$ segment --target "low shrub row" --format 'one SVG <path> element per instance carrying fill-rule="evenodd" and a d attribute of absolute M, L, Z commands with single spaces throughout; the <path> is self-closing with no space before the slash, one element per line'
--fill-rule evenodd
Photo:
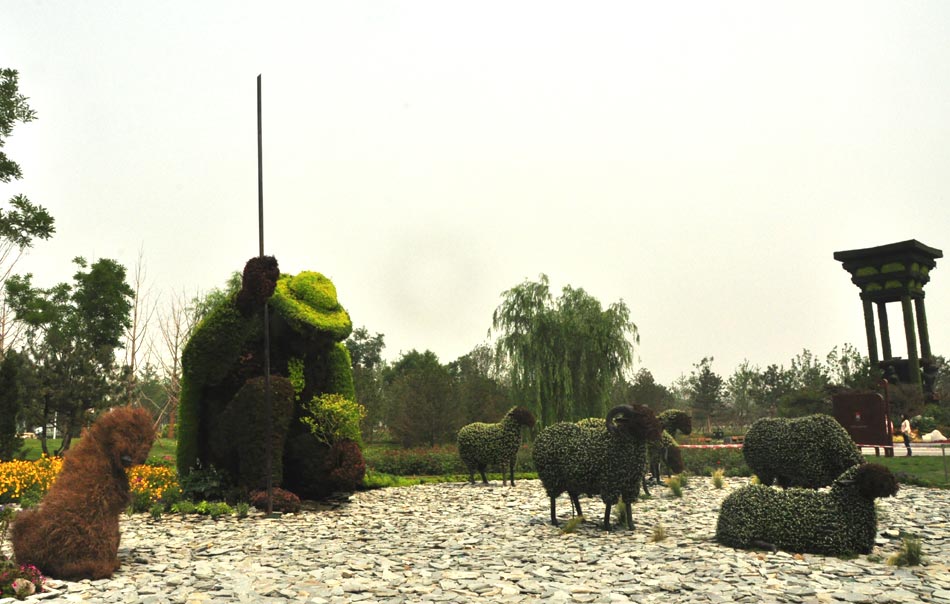
<path fill-rule="evenodd" d="M 427 448 L 422 447 L 402 449 L 396 446 L 375 445 L 367 447 L 363 452 L 367 466 L 377 473 L 399 476 L 421 476 L 468 475 L 468 470 L 461 460 L 456 445 L 438 445 Z M 530 445 L 522 445 L 517 456 L 515 469 L 517 473 L 534 473 Z M 501 472 L 501 467 L 489 469 L 496 472 Z"/>
<path fill-rule="evenodd" d="M 741 448 L 703 448 L 699 449 L 683 448 L 681 450 L 685 471 L 694 476 L 710 476 L 714 471 L 723 470 L 726 476 L 750 476 L 752 472 L 746 464 Z"/>

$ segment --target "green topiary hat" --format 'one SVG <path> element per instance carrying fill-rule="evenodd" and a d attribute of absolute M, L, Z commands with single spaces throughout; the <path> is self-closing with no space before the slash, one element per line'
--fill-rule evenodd
<path fill-rule="evenodd" d="M 302 334 L 317 334 L 328 335 L 338 342 L 346 339 L 352 331 L 352 322 L 346 310 L 339 304 L 335 287 L 329 279 L 320 273 L 312 271 L 304 271 L 295 276 L 282 274 L 277 282 L 276 288 L 270 300 L 271 305 L 287 322 L 294 330 Z"/>

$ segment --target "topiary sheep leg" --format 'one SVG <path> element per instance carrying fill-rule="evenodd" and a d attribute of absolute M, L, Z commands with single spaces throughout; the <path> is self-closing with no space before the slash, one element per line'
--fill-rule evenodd
<path fill-rule="evenodd" d="M 609 531 L 611 530 L 610 522 L 610 518 L 611 504 L 609 503 L 605 503 L 604 527 L 604 530 Z"/>
<path fill-rule="evenodd" d="M 556 497 L 551 495 L 550 500 L 550 507 L 551 525 L 558 526 L 556 515 Z"/>
<path fill-rule="evenodd" d="M 582 516 L 583 514 L 582 512 L 578 494 L 574 493 L 568 493 L 570 499 L 572 504 L 572 514 L 575 514 L 577 516 Z"/>
<path fill-rule="evenodd" d="M 488 483 L 487 477 L 485 471 L 485 467 L 479 467 L 479 472 L 481 476 L 483 484 L 487 485 Z"/>
<path fill-rule="evenodd" d="M 510 482 L 512 487 L 516 486 L 515 485 L 515 475 L 514 477 L 515 469 L 515 459 L 511 459 L 509 463 L 510 463 Z"/>

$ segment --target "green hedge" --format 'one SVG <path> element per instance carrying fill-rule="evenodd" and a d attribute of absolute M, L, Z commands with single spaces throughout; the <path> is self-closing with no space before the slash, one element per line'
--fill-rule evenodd
<path fill-rule="evenodd" d="M 724 469 L 726 476 L 750 476 L 752 472 L 746 463 L 741 449 L 735 448 L 707 449 L 693 449 L 680 447 L 686 472 L 696 476 L 708 476 L 714 471 Z"/>
<path fill-rule="evenodd" d="M 408 448 L 377 446 L 367 447 L 364 451 L 367 466 L 376 472 L 400 476 L 434 476 L 451 474 L 468 475 L 468 471 L 461 459 L 456 445 L 444 445 L 427 448 Z M 516 473 L 534 472 L 531 456 L 531 448 L 527 445 L 522 445 L 519 450 L 516 463 Z"/>

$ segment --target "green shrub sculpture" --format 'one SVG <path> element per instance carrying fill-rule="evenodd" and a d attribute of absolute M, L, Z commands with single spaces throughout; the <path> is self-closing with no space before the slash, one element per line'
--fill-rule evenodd
<path fill-rule="evenodd" d="M 551 523 L 557 526 L 556 499 L 562 493 L 568 493 L 577 514 L 582 516 L 579 495 L 600 496 L 605 505 L 604 530 L 610 530 L 610 509 L 622 497 L 625 504 L 625 517 L 627 528 L 632 530 L 632 505 L 638 498 L 645 471 L 647 441 L 657 439 L 661 429 L 652 410 L 642 405 L 621 405 L 610 410 L 604 420 L 591 418 L 577 423 L 562 422 L 551 425 L 540 433 L 534 442 L 533 457 L 538 474 L 550 500 Z"/>
<path fill-rule="evenodd" d="M 664 411 L 657 415 L 657 419 L 663 429 L 659 439 L 647 444 L 648 469 L 654 484 L 660 485 L 662 470 L 665 466 L 668 475 L 681 473 L 685 468 L 681 452 L 675 437 L 678 432 L 687 435 L 692 433 L 692 423 L 691 418 L 685 411 L 674 409 Z M 649 494 L 648 485 L 651 480 L 645 476 L 643 488 L 645 493 Z"/>
<path fill-rule="evenodd" d="M 657 419 L 660 423 L 663 429 L 675 438 L 678 432 L 688 436 L 692 431 L 692 423 L 691 418 L 687 412 L 679 409 L 668 409 L 658 414 Z"/>
<path fill-rule="evenodd" d="M 342 343 L 353 327 L 347 312 L 338 302 L 333 283 L 320 273 L 308 271 L 295 275 L 281 274 L 273 256 L 250 259 L 244 269 L 241 290 L 210 311 L 193 333 L 183 350 L 177 464 L 179 475 L 185 477 L 196 467 L 220 469 L 235 486 L 250 490 L 261 488 L 266 480 L 266 444 L 269 437 L 273 446 L 272 483 L 304 497 L 322 497 L 332 486 L 332 460 L 347 459 L 348 468 L 343 474 L 352 475 L 360 463 L 354 462 L 349 447 L 346 455 L 330 454 L 332 443 L 320 442 L 300 418 L 307 413 L 302 402 L 328 394 L 337 394 L 351 401 L 355 399 L 349 354 Z M 272 434 L 265 434 L 263 327 L 263 307 L 269 305 Z"/>
<path fill-rule="evenodd" d="M 499 423 L 487 423 L 477 422 L 462 426 L 457 435 L 458 452 L 469 473 L 469 482 L 474 484 L 474 474 L 476 470 L 480 473 L 483 483 L 488 484 L 486 470 L 489 466 L 498 465 L 502 468 L 503 486 L 507 484 L 506 479 L 510 474 L 511 486 L 515 486 L 514 475 L 515 463 L 521 442 L 521 431 L 523 427 L 532 428 L 536 420 L 529 410 L 522 407 L 512 407 Z"/>
<path fill-rule="evenodd" d="M 765 549 L 839 556 L 871 553 L 877 531 L 877 522 L 874 499 L 894 495 L 899 488 L 896 479 L 886 467 L 876 464 L 857 464 L 842 473 L 827 492 L 795 487 L 783 490 L 763 485 L 750 485 L 734 491 L 723 500 L 717 523 L 716 540 L 723 545 L 745 549 Z"/>
<path fill-rule="evenodd" d="M 764 418 L 756 421 L 746 433 L 742 451 L 747 464 L 763 485 L 770 485 L 776 480 L 781 487 L 795 487 L 820 488 L 827 486 L 845 470 L 856 464 L 864 463 L 864 458 L 846 430 L 833 417 L 823 414 L 816 414 L 792 419 L 778 418 Z"/>

